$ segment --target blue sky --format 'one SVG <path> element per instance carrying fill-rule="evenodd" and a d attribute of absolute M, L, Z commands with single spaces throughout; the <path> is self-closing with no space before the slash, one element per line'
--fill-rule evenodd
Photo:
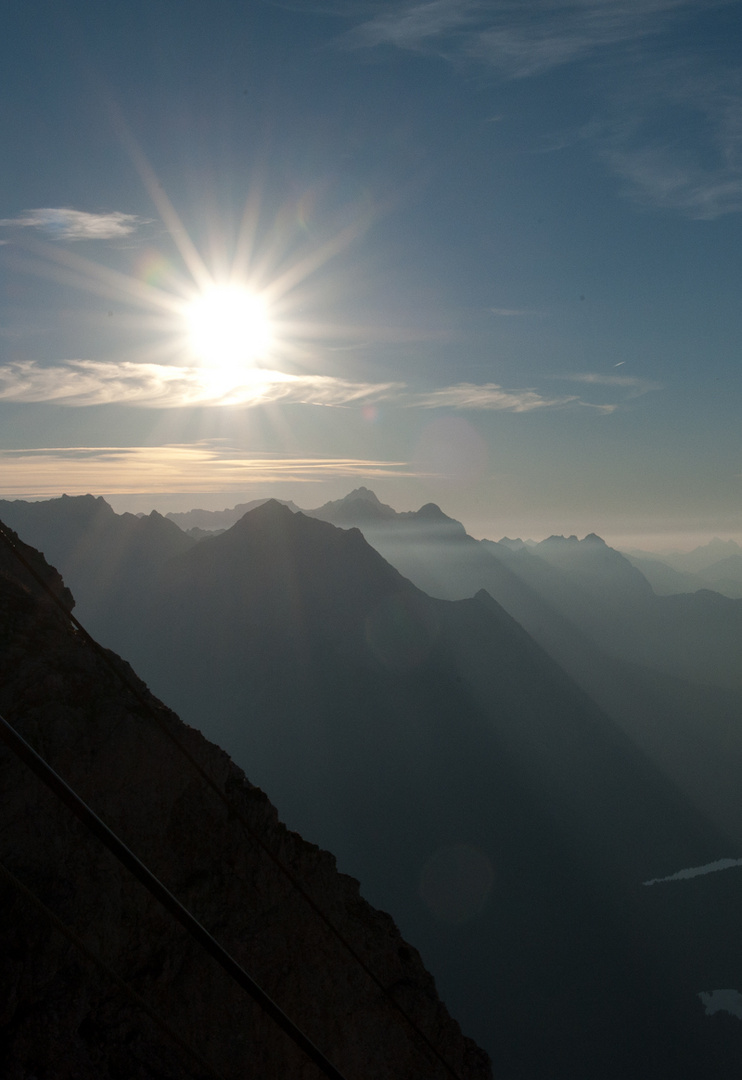
<path fill-rule="evenodd" d="M 401 510 L 435 500 L 480 536 L 598 532 L 614 542 L 691 543 L 713 535 L 742 539 L 740 225 L 742 210 L 742 8 L 740 3 L 679 0 L 467 0 L 253 3 L 158 0 L 120 4 L 30 0 L 7 14 L 0 46 L 0 497 L 104 493 L 118 509 L 220 507 L 271 493 L 312 507 L 364 483 Z M 229 283 L 250 288 L 268 310 L 271 341 L 258 356 L 225 365 L 194 352 L 188 317 L 202 292 Z"/>

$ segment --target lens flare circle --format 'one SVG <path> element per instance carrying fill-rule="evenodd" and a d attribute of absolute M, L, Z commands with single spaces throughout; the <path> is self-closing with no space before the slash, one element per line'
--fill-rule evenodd
<path fill-rule="evenodd" d="M 200 363 L 218 369 L 253 364 L 267 353 L 273 341 L 272 325 L 266 302 L 261 296 L 242 286 L 229 284 L 210 287 L 188 303 L 184 313 L 190 350 Z"/>

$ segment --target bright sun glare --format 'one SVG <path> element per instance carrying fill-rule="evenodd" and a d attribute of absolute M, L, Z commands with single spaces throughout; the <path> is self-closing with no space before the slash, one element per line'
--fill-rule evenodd
<path fill-rule="evenodd" d="M 266 303 L 262 297 L 241 286 L 229 284 L 213 286 L 188 303 L 185 312 L 190 349 L 202 364 L 218 369 L 252 365 L 268 351 L 273 339 L 271 322 Z"/>

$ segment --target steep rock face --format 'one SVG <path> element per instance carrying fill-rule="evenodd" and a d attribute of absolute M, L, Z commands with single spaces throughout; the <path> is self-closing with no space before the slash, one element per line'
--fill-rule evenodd
<path fill-rule="evenodd" d="M 463 1080 L 484 1080 L 492 1074 L 485 1054 L 464 1037 L 439 1000 L 416 951 L 403 942 L 390 917 L 371 908 L 359 895 L 357 881 L 337 873 L 333 857 L 285 829 L 267 798 L 225 755 L 158 702 L 115 655 L 108 656 L 146 698 L 166 730 L 184 745 L 227 797 L 231 811 L 187 761 L 111 669 L 0 545 L 0 711 L 227 949 L 350 1080 L 450 1076 L 256 842 L 255 835 L 282 861 Z M 226 976 L 6 747 L 0 744 L 0 860 L 224 1078 L 310 1078 L 320 1074 L 278 1028 Z M 0 875 L 0 1074 L 7 1080 L 165 1080 L 209 1076 L 207 1069 L 162 1031 L 105 973 L 76 949 Z M 60 580 L 37 554 L 20 545 L 35 567 L 72 606 Z"/>

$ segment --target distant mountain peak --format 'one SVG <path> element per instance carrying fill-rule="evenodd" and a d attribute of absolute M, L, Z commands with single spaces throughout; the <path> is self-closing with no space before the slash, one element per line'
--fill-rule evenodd
<path fill-rule="evenodd" d="M 383 505 L 373 491 L 363 486 L 361 486 L 348 494 L 342 501 L 350 501 L 360 499 L 379 505 Z"/>
<path fill-rule="evenodd" d="M 688 554 L 692 556 L 696 556 L 704 554 L 719 556 L 742 553 L 742 547 L 732 539 L 724 540 L 718 537 L 715 537 L 705 545 L 696 548 Z"/>
<path fill-rule="evenodd" d="M 253 509 L 248 513 L 259 516 L 268 514 L 277 515 L 281 515 L 287 519 L 293 517 L 294 515 L 290 508 L 283 502 L 272 497 Z"/>
<path fill-rule="evenodd" d="M 374 492 L 362 485 L 341 499 L 327 502 L 317 509 L 306 511 L 307 515 L 342 526 L 374 523 L 397 518 L 397 512 L 390 506 L 381 502 Z"/>
<path fill-rule="evenodd" d="M 269 499 L 245 513 L 228 531 L 232 532 L 246 528 L 257 522 L 287 522 L 296 516 L 288 506 L 276 499 Z"/>
<path fill-rule="evenodd" d="M 230 528 L 247 513 L 268 501 L 278 501 L 294 512 L 299 512 L 299 507 L 290 500 L 274 500 L 258 499 L 244 503 L 240 503 L 231 508 L 215 511 L 197 508 L 184 512 L 168 512 L 165 516 L 185 532 L 195 528 L 203 532 L 222 532 Z"/>
<path fill-rule="evenodd" d="M 560 545 L 568 545 L 572 546 L 586 544 L 590 545 L 595 544 L 605 547 L 607 547 L 606 543 L 601 537 L 594 533 L 589 533 L 581 540 L 574 534 L 567 536 L 554 534 L 546 538 L 542 543 L 555 546 Z"/>
<path fill-rule="evenodd" d="M 568 544 L 575 544 L 579 543 L 578 537 L 573 534 L 567 537 L 560 534 L 552 534 L 543 541 L 542 544 L 548 544 L 555 545 L 559 544 L 563 545 Z"/>
<path fill-rule="evenodd" d="M 432 502 L 430 502 L 423 505 L 417 512 L 417 516 L 432 519 L 439 519 L 452 520 L 441 509 L 438 505 Z"/>
<path fill-rule="evenodd" d="M 0 507 L 11 508 L 11 514 L 23 514 L 29 520 L 44 518 L 50 513 L 61 513 L 62 520 L 114 519 L 116 515 L 113 509 L 102 496 L 94 496 L 90 493 L 82 495 L 71 495 L 63 494 L 58 497 L 33 501 L 17 500 L 0 500 Z"/>

